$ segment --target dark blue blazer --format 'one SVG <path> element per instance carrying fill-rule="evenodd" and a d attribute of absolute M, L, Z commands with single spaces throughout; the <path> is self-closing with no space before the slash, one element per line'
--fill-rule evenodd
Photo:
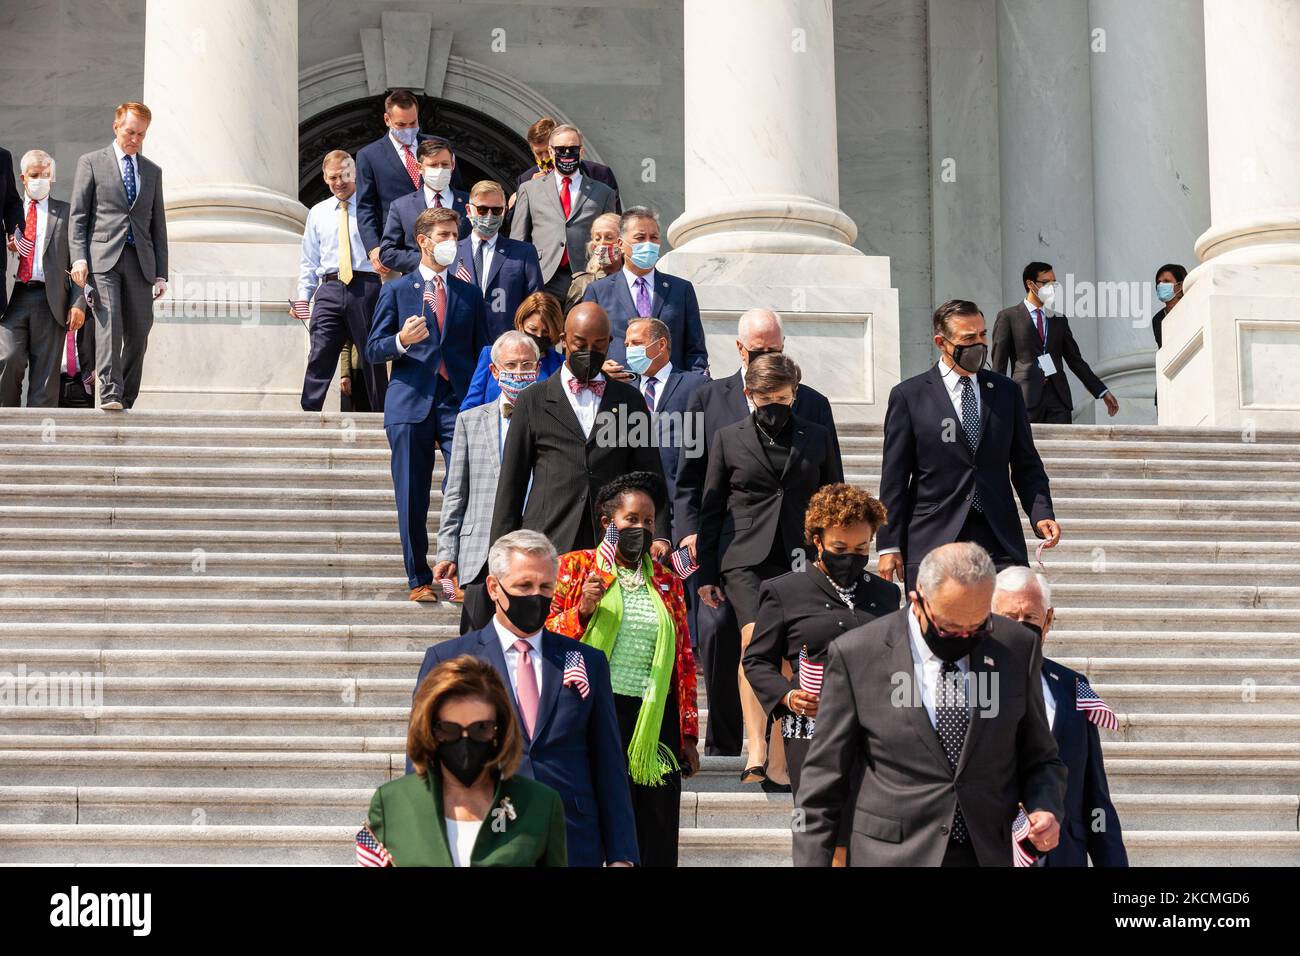
<path fill-rule="evenodd" d="M 887 510 L 888 522 L 877 531 L 878 549 L 899 547 L 906 564 L 917 564 L 934 548 L 956 541 L 969 512 L 972 490 L 978 485 L 985 518 L 1006 553 L 1028 565 L 1027 551 L 1013 486 L 1032 527 L 1045 518 L 1053 518 L 1049 480 L 1035 446 L 1022 391 L 1012 379 L 988 370 L 978 371 L 973 384 L 979 391 L 980 421 L 976 450 L 972 454 L 937 365 L 901 382 L 891 390 L 885 415 L 879 498 Z"/>
<path fill-rule="evenodd" d="M 490 373 L 491 355 L 491 347 L 487 346 L 482 350 L 468 390 L 459 410 L 462 411 L 494 401 L 500 396 L 500 389 L 496 379 Z M 540 363 L 538 381 L 544 380 L 560 369 L 565 360 L 553 347 L 542 358 Z"/>
<path fill-rule="evenodd" d="M 569 866 L 597 866 L 622 860 L 640 863 L 624 750 L 615 712 L 607 659 L 601 651 L 545 630 L 542 635 L 542 677 L 536 737 L 530 738 L 521 726 L 524 749 L 518 773 L 548 785 L 560 793 L 565 807 Z M 416 689 L 432 669 L 443 662 L 465 654 L 488 661 L 498 671 L 508 690 L 511 686 L 504 655 L 493 623 L 484 628 L 428 648 L 417 680 Z M 590 691 L 585 698 L 574 688 L 562 686 L 565 656 L 575 650 L 584 657 Z M 414 772 L 408 758 L 407 773 Z"/>
<path fill-rule="evenodd" d="M 414 239 L 414 226 L 417 218 L 426 208 L 424 192 L 420 190 L 402 196 L 394 201 L 388 209 L 380 242 L 380 260 L 385 266 L 407 275 L 416 270 L 421 259 L 418 246 Z M 453 208 L 460 216 L 458 239 L 463 239 L 469 234 L 470 226 L 466 214 L 467 193 L 453 189 Z"/>
<path fill-rule="evenodd" d="M 436 317 L 431 306 L 426 307 L 423 298 L 423 280 L 417 269 L 413 276 L 408 275 L 384 284 L 379 292 L 366 349 L 366 360 L 374 364 L 393 361 L 384 413 L 384 427 L 394 424 L 421 422 L 429 415 L 434 397 L 440 362 L 445 362 L 457 403 L 466 393 L 474 370 L 475 358 L 487 342 L 486 324 L 482 299 L 477 287 L 454 278 L 449 270 L 445 272 L 448 300 L 444 334 L 440 337 Z M 430 332 L 429 337 L 412 345 L 404 354 L 398 351 L 396 337 L 408 316 L 423 315 Z"/>
<path fill-rule="evenodd" d="M 6 285 L 5 278 L 7 271 L 7 237 L 12 236 L 17 228 L 25 225 L 23 200 L 18 189 L 14 173 L 12 157 L 7 149 L 0 147 L 0 226 L 5 238 L 0 240 L 0 313 L 7 307 Z"/>
<path fill-rule="evenodd" d="M 399 157 L 387 131 L 381 138 L 361 148 L 356 155 L 357 179 L 356 202 L 358 229 L 367 253 L 381 244 L 382 234 L 390 206 L 396 199 L 421 189 L 413 185 L 405 165 Z M 420 142 L 435 137 L 422 133 L 417 136 L 417 144 L 411 150 L 415 153 Z"/>
<path fill-rule="evenodd" d="M 688 431 L 685 424 L 688 405 L 694 392 L 711 381 L 705 372 L 681 369 L 674 365 L 667 381 L 655 399 L 655 414 L 660 443 L 659 449 L 668 491 L 669 507 L 676 497 L 676 481 L 679 461 L 683 451 L 683 443 L 688 437 L 699 443 L 693 451 L 700 454 L 707 452 L 702 446 L 704 435 L 699 421 L 692 423 Z"/>
<path fill-rule="evenodd" d="M 694 287 L 689 281 L 655 270 L 652 294 L 652 316 L 661 320 L 669 329 L 672 341 L 671 360 L 675 368 L 708 371 L 708 358 L 704 332 Z M 624 341 L 627 325 L 638 313 L 623 269 L 589 284 L 581 301 L 599 303 L 609 315 L 612 337 L 608 357 L 622 364 L 626 356 Z"/>
<path fill-rule="evenodd" d="M 532 243 L 514 240 L 498 233 L 493 254 L 488 267 L 487 288 L 483 291 L 490 340 L 494 342 L 504 332 L 514 328 L 515 314 L 523 299 L 544 287 L 537 252 Z M 464 234 L 458 244 L 456 261 L 451 268 L 456 273 L 463 267 L 481 289 L 485 288 L 475 267 L 472 238 Z"/>
<path fill-rule="evenodd" d="M 1046 855 L 1042 865 L 1050 867 L 1087 867 L 1089 857 L 1096 867 L 1125 867 L 1129 866 L 1120 824 L 1108 788 L 1098 727 L 1077 709 L 1076 682 L 1082 675 L 1045 657 L 1041 666 L 1056 703 L 1052 732 L 1057 742 L 1060 758 L 1067 768 L 1066 818 L 1062 823 L 1058 846 Z M 1098 833 L 1094 820 L 1099 809 L 1104 815 L 1104 828 Z"/>

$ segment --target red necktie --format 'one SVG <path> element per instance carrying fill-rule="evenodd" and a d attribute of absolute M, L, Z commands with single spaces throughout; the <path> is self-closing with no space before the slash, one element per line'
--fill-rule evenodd
<path fill-rule="evenodd" d="M 68 377 L 77 378 L 76 332 L 70 329 L 66 334 L 65 342 L 67 373 Z"/>
<path fill-rule="evenodd" d="M 420 187 L 421 179 L 420 171 L 410 147 L 403 144 L 403 150 L 404 162 L 408 173 L 413 183 L 413 187 L 417 189 Z"/>
<path fill-rule="evenodd" d="M 1045 331 L 1043 321 L 1043 312 L 1039 309 L 1035 309 L 1034 314 L 1037 331 L 1041 342 L 1045 345 Z"/>
<path fill-rule="evenodd" d="M 435 208 L 442 208 L 443 206 L 441 199 L 441 195 L 439 191 L 439 193 L 435 193 Z"/>
<path fill-rule="evenodd" d="M 598 397 L 602 397 L 606 384 L 605 380 L 595 380 L 588 383 L 581 382 L 575 378 L 570 378 L 567 383 L 571 392 L 576 395 L 585 389 L 589 389 Z"/>
<path fill-rule="evenodd" d="M 561 187 L 560 196 L 562 207 L 566 221 L 571 214 L 572 207 L 570 189 L 571 178 L 566 176 L 561 179 Z M 569 264 L 569 257 L 566 243 L 560 263 L 561 267 Z"/>
<path fill-rule="evenodd" d="M 435 275 L 434 279 L 435 289 L 435 312 L 439 330 L 440 348 L 443 341 L 443 336 L 447 307 L 446 289 L 441 275 Z M 449 381 L 449 375 L 444 361 L 440 361 L 439 373 L 442 378 Z"/>
<path fill-rule="evenodd" d="M 31 281 L 34 268 L 34 248 L 36 240 L 37 222 L 37 203 L 29 200 L 24 229 L 24 238 L 33 245 L 32 255 L 21 257 L 17 275 L 17 281 L 24 283 Z"/>

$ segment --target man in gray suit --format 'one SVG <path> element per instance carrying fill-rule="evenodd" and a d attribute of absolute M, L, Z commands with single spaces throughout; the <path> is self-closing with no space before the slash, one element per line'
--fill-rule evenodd
<path fill-rule="evenodd" d="M 899 611 L 841 635 L 831 646 L 811 744 L 795 799 L 794 863 L 805 866 L 830 866 L 846 801 L 857 783 L 848 859 L 852 866 L 1010 866 L 1013 862 L 1012 829 L 1020 805 L 1027 811 L 1034 851 L 1047 852 L 1057 845 L 1064 808 L 1066 773 L 1046 718 L 1040 677 L 1041 647 L 1035 635 L 1022 625 L 990 613 L 996 573 L 990 556 L 976 544 L 961 541 L 932 550 L 921 563 L 910 605 Z"/>
<path fill-rule="evenodd" d="M 495 612 L 485 589 L 490 533 L 503 449 L 514 403 L 521 391 L 537 379 L 540 353 L 532 337 L 518 330 L 508 330 L 498 337 L 491 349 L 490 372 L 501 388 L 501 395 L 494 401 L 461 412 L 456 420 L 437 540 L 437 563 L 433 570 L 434 579 L 458 579 L 464 590 L 460 633 L 485 627 Z"/>
<path fill-rule="evenodd" d="M 603 213 L 616 211 L 617 197 L 611 188 L 583 174 L 579 167 L 582 148 L 582 134 L 575 126 L 560 125 L 550 135 L 550 151 L 555 164 L 552 172 L 522 184 L 518 190 L 511 227 L 511 239 L 533 242 L 538 253 L 545 290 L 564 303 L 574 272 L 585 269 L 588 241 L 593 220 Z"/>
<path fill-rule="evenodd" d="M 84 155 L 79 159 L 72 196 L 70 245 L 73 258 L 72 280 L 82 287 L 90 275 L 96 298 L 96 359 L 100 408 L 111 410 L 130 409 L 137 398 L 148 337 L 153 321 L 153 303 L 166 289 L 168 257 L 165 212 L 160 167 L 138 154 L 152 117 L 144 103 L 124 103 L 117 108 L 113 127 L 115 138 L 110 146 Z"/>
<path fill-rule="evenodd" d="M 28 373 L 27 405 L 31 407 L 58 407 L 60 390 L 60 359 L 64 355 L 70 333 L 73 341 L 71 362 L 76 363 L 75 333 L 84 322 L 84 297 L 78 294 L 70 309 L 69 250 L 68 240 L 69 204 L 49 197 L 55 174 L 55 160 L 42 150 L 34 149 L 22 156 L 20 170 L 24 193 L 21 224 L 13 239 L 20 254 L 14 290 L 0 320 L 0 406 L 19 406 L 24 372 Z"/>

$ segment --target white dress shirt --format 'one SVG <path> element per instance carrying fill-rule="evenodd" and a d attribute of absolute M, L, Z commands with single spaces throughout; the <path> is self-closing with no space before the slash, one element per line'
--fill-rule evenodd
<path fill-rule="evenodd" d="M 1026 296 L 1023 303 L 1029 314 L 1031 322 L 1034 326 L 1035 334 L 1037 333 L 1037 327 L 1034 321 L 1034 314 L 1035 310 L 1041 310 L 1043 322 L 1043 339 L 1041 342 L 1043 352 L 1046 352 L 1045 344 L 1047 336 L 1049 332 L 1049 310 L 1040 306 L 1034 306 Z M 1101 397 L 1111 391 L 1107 388 L 1102 393 Z M 1058 373 L 1064 370 L 1058 369 Z"/>
<path fill-rule="evenodd" d="M 664 389 L 672 372 L 672 364 L 669 360 L 656 374 L 642 376 L 639 382 L 639 388 L 644 398 L 646 394 L 648 381 L 652 380 L 656 381 L 654 398 L 656 409 L 663 395 Z"/>
<path fill-rule="evenodd" d="M 45 275 L 43 264 L 43 252 L 48 224 L 48 197 L 36 202 L 36 223 L 35 248 L 33 253 L 31 282 L 45 282 Z M 33 201 L 28 196 L 23 202 L 23 229 L 25 230 L 26 219 Z"/>
<path fill-rule="evenodd" d="M 914 670 L 919 682 L 922 701 L 932 726 L 936 726 L 935 703 L 935 691 L 943 661 L 932 653 L 923 638 L 919 622 L 913 609 L 909 607 L 907 615 L 910 649 Z M 969 657 L 964 657 L 954 663 L 965 678 L 969 671 Z"/>
<path fill-rule="evenodd" d="M 517 640 L 525 640 L 531 647 L 530 657 L 540 698 L 542 683 L 541 631 L 529 636 L 521 638 L 507 629 L 494 615 L 492 620 L 504 655 L 512 693 L 517 701 L 518 697 L 517 680 L 517 671 L 519 663 L 519 651 L 513 646 Z"/>
<path fill-rule="evenodd" d="M 580 389 L 575 395 L 568 382 L 576 380 L 566 363 L 561 368 L 562 389 L 576 416 L 585 437 L 589 438 L 594 425 L 601 399 L 589 388 Z M 597 375 L 593 381 L 604 381 L 603 373 Z"/>
<path fill-rule="evenodd" d="M 656 271 L 652 269 L 642 277 L 637 275 L 625 267 L 621 271 L 627 283 L 634 307 L 636 307 L 638 290 L 636 283 L 644 277 L 652 311 L 655 292 Z"/>
<path fill-rule="evenodd" d="M 454 867 L 469 867 L 474 846 L 484 821 L 480 820 L 459 821 L 444 815 L 448 844 Z"/>
<path fill-rule="evenodd" d="M 298 283 L 298 300 L 310 301 L 318 286 L 321 276 L 339 271 L 339 210 L 342 201 L 332 195 L 313 206 L 309 213 L 302 240 L 300 273 Z M 356 214 L 356 193 L 347 199 L 348 226 L 352 268 L 354 273 L 375 271 L 368 258 L 359 232 Z"/>
<path fill-rule="evenodd" d="M 112 143 L 112 147 L 115 152 L 119 176 L 122 177 L 123 171 L 123 158 L 128 159 L 133 170 L 136 188 L 137 198 L 138 200 L 140 190 L 142 183 L 140 172 L 140 167 L 137 155 L 126 155 L 120 146 L 114 138 Z M 123 184 L 125 188 L 125 180 L 123 176 Z"/>
<path fill-rule="evenodd" d="M 478 253 L 478 247 L 482 246 L 482 270 L 478 277 L 478 282 L 481 291 L 486 292 L 486 279 L 489 274 L 497 240 L 499 233 L 495 233 L 492 237 L 485 239 L 479 237 L 477 233 L 471 231 L 471 262 Z"/>
<path fill-rule="evenodd" d="M 407 147 L 398 140 L 390 129 L 388 139 L 395 149 L 400 163 L 405 168 L 406 163 L 405 159 Z M 412 156 L 414 157 L 419 145 L 418 132 L 417 130 L 417 142 L 413 145 L 409 147 Z M 417 168 L 420 161 L 416 158 Z"/>
<path fill-rule="evenodd" d="M 1056 710 L 1056 701 L 1051 689 L 1051 685 L 1046 674 L 1040 672 L 1042 684 L 1043 694 L 1047 715 L 1047 721 L 1050 729 L 1054 727 L 1054 721 Z"/>
<path fill-rule="evenodd" d="M 454 208 L 454 195 L 449 185 L 443 188 L 440 192 L 435 192 L 426 183 L 423 187 L 423 191 L 426 208 L 435 208 L 435 196 L 440 196 L 442 203 L 442 207 L 450 209 Z"/>
<path fill-rule="evenodd" d="M 509 404 L 504 393 L 499 396 L 498 404 L 499 412 L 499 458 L 503 458 L 503 450 L 510 423 L 510 418 L 506 417 L 504 413 L 506 408 Z"/>
<path fill-rule="evenodd" d="M 569 185 L 570 190 L 571 210 L 576 200 L 582 178 L 580 171 L 576 171 L 567 177 L 570 180 Z M 562 185 L 565 175 L 561 173 L 556 169 L 554 174 L 557 196 L 562 194 Z M 561 200 L 561 209 L 563 209 L 563 205 Z"/>
<path fill-rule="evenodd" d="M 436 270 L 427 266 L 422 261 L 418 267 L 418 271 L 424 284 L 428 282 L 436 275 L 442 276 L 445 293 L 447 290 L 447 274 L 446 267 L 441 267 Z M 405 354 L 409 348 L 401 343 L 400 332 L 395 337 L 397 347 L 399 354 Z M 399 321 L 404 325 L 404 320 L 399 316 Z"/>

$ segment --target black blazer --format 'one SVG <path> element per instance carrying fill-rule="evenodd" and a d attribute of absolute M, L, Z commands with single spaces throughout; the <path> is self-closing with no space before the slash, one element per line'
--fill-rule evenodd
<path fill-rule="evenodd" d="M 701 421 L 703 432 L 698 448 L 699 454 L 684 454 L 679 457 L 674 493 L 673 516 L 673 540 L 677 541 L 699 531 L 700 510 L 708 463 L 708 453 L 719 430 L 749 417 L 750 413 L 743 391 L 742 372 L 738 370 L 733 375 L 707 383 L 695 391 L 687 407 L 687 413 L 698 431 Z M 835 466 L 842 472 L 840 449 L 830 404 L 826 397 L 809 385 L 800 384 L 797 390 L 793 410 L 794 417 L 819 425 L 829 433 Z"/>
<path fill-rule="evenodd" d="M 1010 377 L 1021 387 L 1026 406 L 1033 409 L 1040 403 L 1045 382 L 1055 389 L 1060 401 L 1068 408 L 1073 408 L 1071 394 L 1065 370 L 1067 364 L 1094 398 L 1100 398 L 1106 387 L 1082 356 L 1065 316 L 1057 314 L 1045 315 L 1047 342 L 1044 348 L 1029 310 L 1023 301 L 998 313 L 993 330 L 991 350 L 992 369 L 1004 376 L 1011 365 Z M 1051 376 L 1044 376 L 1037 359 L 1045 351 L 1050 355 L 1057 372 Z"/>
<path fill-rule="evenodd" d="M 594 504 L 600 488 L 618 476 L 635 471 L 648 471 L 663 476 L 659 453 L 650 440 L 651 432 L 648 422 L 638 423 L 633 416 L 649 416 L 643 397 L 633 385 L 608 380 L 590 436 L 585 438 L 566 394 L 561 370 L 523 391 L 514 409 L 505 443 L 492 521 L 491 540 L 522 527 L 545 533 L 560 553 L 593 547 L 599 525 Z M 671 530 L 667 504 L 657 510 L 656 536 L 667 539 Z M 620 438 L 638 432 L 647 440 L 629 448 Z M 584 511 L 589 517 L 589 524 L 583 523 Z"/>
<path fill-rule="evenodd" d="M 820 426 L 796 417 L 792 419 L 793 438 L 784 472 L 778 475 L 771 465 L 751 416 L 718 431 L 711 446 L 701 509 L 697 556 L 700 567 L 698 585 L 718 584 L 721 571 L 761 565 L 769 555 L 778 534 L 788 543 L 802 543 L 805 512 L 812 495 L 822 486 L 844 480 L 841 466 L 834 452 L 830 433 Z"/>
<path fill-rule="evenodd" d="M 0 226 L 5 238 L 0 240 L 0 313 L 7 307 L 7 283 L 5 279 L 7 272 L 7 237 L 11 237 L 17 228 L 25 225 L 23 202 L 17 187 L 12 156 L 7 149 L 0 147 Z"/>
<path fill-rule="evenodd" d="M 1052 730 L 1060 756 L 1068 771 L 1065 801 L 1065 815 L 1061 822 L 1060 840 L 1057 847 L 1045 856 L 1043 865 L 1050 867 L 1086 867 L 1090 856 L 1093 866 L 1124 867 L 1129 866 L 1120 823 L 1109 793 L 1098 727 L 1077 709 L 1077 682 L 1083 676 L 1049 659 L 1044 659 L 1042 669 L 1055 701 L 1055 713 Z M 1098 831 L 1094 826 L 1094 815 L 1099 809 L 1103 814 L 1104 828 Z"/>
<path fill-rule="evenodd" d="M 936 547 L 956 541 L 968 514 L 972 489 L 978 484 L 985 517 L 1005 551 L 1028 564 L 1024 537 L 1012 490 L 1013 485 L 1032 527 L 1045 518 L 1053 518 L 1049 481 L 1034 442 L 1022 392 L 1009 378 L 982 369 L 976 376 L 980 399 L 980 435 L 975 453 L 971 453 L 937 365 L 895 386 L 889 396 L 884 426 L 880 498 L 887 510 L 888 522 L 877 534 L 878 549 L 900 548 L 906 564 L 915 564 Z"/>
<path fill-rule="evenodd" d="M 833 640 L 848 631 L 898 609 L 901 595 L 897 586 L 867 571 L 854 586 L 854 607 L 851 611 L 842 601 L 825 574 L 811 561 L 804 571 L 792 571 L 761 583 L 757 624 L 743 657 L 745 675 L 766 713 L 775 718 L 787 713 L 782 701 L 790 691 L 798 688 L 798 661 L 802 647 L 807 647 L 809 661 L 824 664 Z M 782 660 L 791 661 L 794 676 L 788 679 L 781 672 Z"/>

